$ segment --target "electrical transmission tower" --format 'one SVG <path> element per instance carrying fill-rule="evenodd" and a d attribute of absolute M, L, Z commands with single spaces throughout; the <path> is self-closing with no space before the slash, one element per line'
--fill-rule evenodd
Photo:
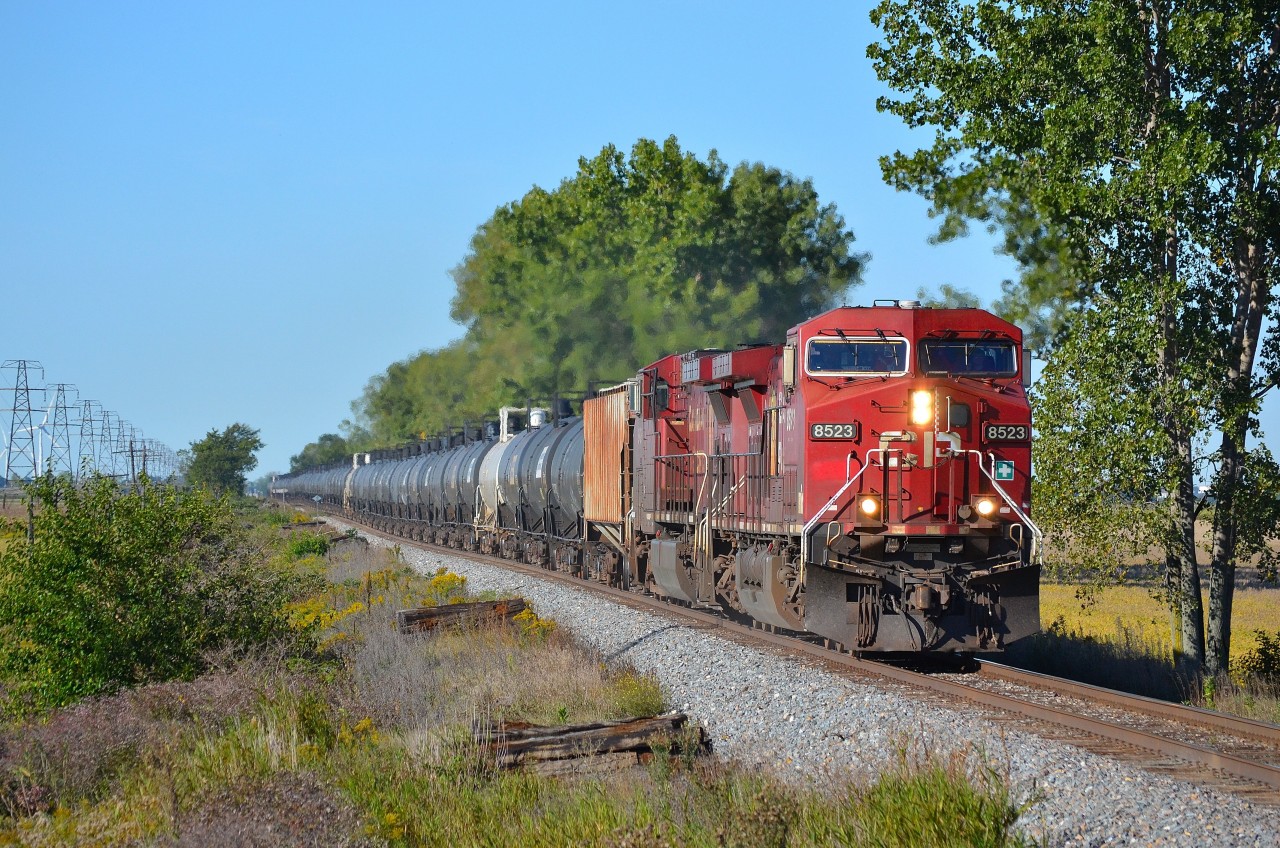
<path fill-rule="evenodd" d="M 101 406 L 96 400 L 82 400 L 80 404 L 79 437 L 79 459 L 76 474 L 78 480 L 99 471 L 98 451 L 99 451 L 98 419 L 101 413 Z"/>
<path fill-rule="evenodd" d="M 117 442 L 117 450 L 122 466 L 120 474 L 130 487 L 136 487 L 138 479 L 139 441 L 142 435 L 141 431 L 129 423 L 121 419 Z"/>
<path fill-rule="evenodd" d="M 0 362 L 0 392 L 5 393 L 0 411 L 9 413 L 7 421 L 0 419 L 1 486 L 33 480 L 44 472 L 68 473 L 78 480 L 94 474 L 112 477 L 121 488 L 138 486 L 141 476 L 168 481 L 177 474 L 177 455 L 159 440 L 145 438 L 142 430 L 130 424 L 117 413 L 106 409 L 97 401 L 80 398 L 77 386 L 65 382 L 45 386 L 44 365 L 33 360 L 17 359 Z M 78 440 L 73 437 L 73 430 L 78 431 Z"/>
<path fill-rule="evenodd" d="M 50 387 L 54 392 L 54 400 L 45 420 L 51 416 L 50 445 L 48 464 L 52 471 L 56 474 L 64 471 L 74 476 L 77 470 L 74 461 L 70 427 L 71 416 L 67 394 L 78 396 L 78 390 L 73 384 L 57 383 Z"/>
<path fill-rule="evenodd" d="M 102 427 L 100 431 L 99 455 L 99 468 L 104 476 L 115 477 L 117 465 L 115 451 L 115 443 L 116 439 L 115 426 L 118 417 L 115 412 L 104 410 L 102 414 Z"/>
<path fill-rule="evenodd" d="M 169 456 L 171 452 L 164 443 L 154 439 L 146 439 L 143 443 L 144 450 L 143 471 L 154 481 L 165 482 L 171 474 Z"/>
<path fill-rule="evenodd" d="M 112 451 L 114 456 L 113 463 L 114 471 L 113 476 L 119 479 L 128 477 L 129 471 L 129 464 L 127 455 L 129 450 L 129 434 L 132 428 L 126 421 L 117 415 L 116 420 L 115 440 Z"/>
<path fill-rule="evenodd" d="M 43 366 L 37 361 L 17 359 L 5 361 L 0 370 L 13 370 L 15 374 L 12 390 L 5 386 L 4 391 L 13 393 L 13 403 L 7 411 L 11 413 L 5 456 L 4 483 L 32 480 L 39 473 L 40 458 L 38 454 L 40 443 L 33 421 L 33 412 L 29 374 L 32 369 L 39 371 L 39 380 L 43 384 L 44 375 Z M 44 392 L 43 385 L 34 391 Z"/>

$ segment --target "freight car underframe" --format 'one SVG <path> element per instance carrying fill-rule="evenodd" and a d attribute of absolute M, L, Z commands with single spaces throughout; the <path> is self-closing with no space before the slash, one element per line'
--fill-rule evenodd
<path fill-rule="evenodd" d="M 319 505 L 322 509 L 389 534 L 457 550 L 470 551 L 570 573 L 618 587 L 629 587 L 631 583 L 624 572 L 616 541 L 583 541 L 582 537 L 543 532 L 542 526 L 552 526 L 549 514 L 536 522 L 528 522 L 532 529 L 516 529 L 472 522 L 448 509 L 423 511 L 403 505 L 359 500 L 352 500 L 345 509 L 336 501 L 326 499 Z M 285 499 L 307 506 L 307 498 L 291 497 Z"/>

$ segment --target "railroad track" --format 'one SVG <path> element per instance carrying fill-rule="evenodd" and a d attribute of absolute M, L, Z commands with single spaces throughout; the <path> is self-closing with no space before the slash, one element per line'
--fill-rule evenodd
<path fill-rule="evenodd" d="M 361 524 L 362 531 L 392 541 L 578 587 L 636 609 L 659 611 L 741 643 L 769 646 L 773 650 L 802 657 L 842 676 L 880 681 L 911 690 L 911 697 L 953 711 L 961 701 L 972 705 L 993 722 L 1129 763 L 1144 770 L 1236 794 L 1256 803 L 1280 807 L 1280 726 L 1119 692 L 984 661 L 971 673 L 928 673 L 854 657 L 811 641 L 736 622 L 719 615 L 519 562 L 412 540 Z"/>

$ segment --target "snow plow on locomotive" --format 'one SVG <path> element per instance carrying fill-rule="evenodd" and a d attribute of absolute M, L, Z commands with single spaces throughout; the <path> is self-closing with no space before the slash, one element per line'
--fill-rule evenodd
<path fill-rule="evenodd" d="M 501 432 L 456 445 L 439 440 L 356 460 L 350 467 L 305 472 L 277 481 L 277 495 L 295 501 L 320 499 L 327 507 L 394 533 L 554 568 L 823 639 L 855 653 L 989 652 L 1038 630 L 1039 533 L 1029 516 L 1031 423 L 1024 381 L 1028 366 L 1017 327 L 978 309 L 932 309 L 894 301 L 882 306 L 837 308 L 792 328 L 784 343 L 664 356 L 631 379 L 583 401 L 581 416 L 557 415 L 510 434 L 506 409 Z"/>

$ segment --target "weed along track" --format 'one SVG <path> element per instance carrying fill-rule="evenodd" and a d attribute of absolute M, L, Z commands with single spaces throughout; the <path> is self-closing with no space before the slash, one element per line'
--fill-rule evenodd
<path fill-rule="evenodd" d="M 662 602 L 647 596 L 560 572 L 493 557 L 421 543 L 365 527 L 365 532 L 401 545 L 573 586 L 634 609 L 657 612 L 680 621 L 680 629 L 714 633 L 723 640 L 768 651 L 879 690 L 890 691 L 917 704 L 965 714 L 966 719 L 1023 732 L 1123 762 L 1147 772 L 1230 793 L 1266 807 L 1280 807 L 1280 727 L 1175 704 L 1138 697 L 989 663 L 980 663 L 975 673 L 929 673 L 863 660 L 796 637 L 745 626 L 712 613 Z M 792 717 L 780 712 L 775 721 L 782 725 L 792 724 Z"/>

